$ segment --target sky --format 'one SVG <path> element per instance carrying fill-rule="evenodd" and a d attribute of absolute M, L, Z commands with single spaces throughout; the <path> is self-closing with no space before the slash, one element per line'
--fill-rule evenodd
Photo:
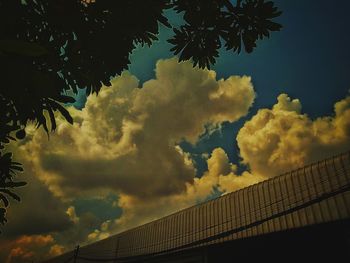
<path fill-rule="evenodd" d="M 46 133 L 27 126 L 27 138 L 11 149 L 24 165 L 25 171 L 21 176 L 29 185 L 18 191 L 24 202 L 11 204 L 8 215 L 9 220 L 0 237 L 0 261 L 8 263 L 50 257 L 71 249 L 78 244 L 84 245 L 158 218 L 203 201 L 272 177 L 312 162 L 350 149 L 350 101 L 348 75 L 350 68 L 350 41 L 347 11 L 350 7 L 350 1 L 275 0 L 276 5 L 284 12 L 277 20 L 284 28 L 272 34 L 270 39 L 261 41 L 253 53 L 239 55 L 223 50 L 211 71 L 193 68 L 190 62 L 179 63 L 168 50 L 172 47 L 164 41 L 172 35 L 172 31 L 162 26 L 158 41 L 151 47 L 138 47 L 131 55 L 130 70 L 113 79 L 111 87 L 102 89 L 99 95 L 86 98 L 81 94 L 75 107 L 68 108 L 76 123 L 72 126 L 59 119 L 57 130 L 48 143 Z M 167 15 L 174 25 L 181 23 L 181 17 L 169 11 Z"/>

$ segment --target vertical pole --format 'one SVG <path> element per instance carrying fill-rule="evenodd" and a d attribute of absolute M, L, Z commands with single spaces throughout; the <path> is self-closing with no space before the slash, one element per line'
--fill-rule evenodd
<path fill-rule="evenodd" d="M 77 259 L 79 251 L 79 245 L 78 245 L 75 250 L 74 253 L 74 258 L 73 262 L 76 263 L 77 261 Z"/>
<path fill-rule="evenodd" d="M 119 261 L 117 260 L 118 256 L 119 242 L 119 238 L 117 238 L 116 245 L 115 254 L 114 263 L 117 263 Z"/>
<path fill-rule="evenodd" d="M 208 263 L 208 248 L 204 248 L 202 251 L 202 263 Z"/>

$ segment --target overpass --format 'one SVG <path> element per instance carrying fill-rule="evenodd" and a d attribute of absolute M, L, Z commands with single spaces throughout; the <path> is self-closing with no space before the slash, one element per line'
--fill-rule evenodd
<path fill-rule="evenodd" d="M 193 263 L 206 262 L 231 262 L 241 260 L 264 260 L 275 261 L 298 260 L 302 259 L 315 261 L 328 259 L 332 262 L 350 262 L 350 151 L 303 167 L 262 182 L 180 211 L 165 217 L 118 234 L 51 259 L 45 263 L 126 262 L 170 262 L 174 263 L 179 262 Z"/>

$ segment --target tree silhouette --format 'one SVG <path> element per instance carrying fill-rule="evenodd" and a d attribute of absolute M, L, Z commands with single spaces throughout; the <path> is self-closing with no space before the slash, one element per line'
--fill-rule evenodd
<path fill-rule="evenodd" d="M 107 0 L 0 0 L 0 71 L 1 77 L 0 94 L 0 197 L 4 206 L 0 210 L 0 224 L 5 222 L 5 208 L 8 204 L 7 195 L 19 201 L 19 197 L 7 189 L 22 186 L 25 182 L 14 182 L 15 171 L 22 171 L 21 164 L 12 161 L 12 155 L 4 147 L 10 140 L 23 139 L 26 135 L 24 129 L 28 122 L 34 122 L 38 127 L 42 126 L 47 133 L 56 129 L 55 112 L 60 113 L 70 124 L 74 121 L 63 105 L 74 102 L 74 98 L 67 95 L 69 90 L 76 94 L 79 89 L 86 89 L 86 94 L 98 93 L 102 85 L 111 86 L 110 78 L 122 72 L 130 64 L 129 55 L 137 44 L 150 45 L 157 39 L 160 24 L 173 29 L 175 35 L 167 41 L 173 45 L 172 51 L 179 56 L 179 60 L 190 60 L 201 68 L 210 67 L 219 55 L 219 50 L 222 46 L 239 54 L 243 47 L 249 54 L 256 46 L 257 40 L 269 37 L 270 32 L 280 30 L 281 25 L 271 20 L 281 14 L 271 1 L 259 0 L 239 0 L 234 3 L 228 0 L 129 0 L 125 1 Z M 163 13 L 167 9 L 173 9 L 177 12 L 183 14 L 184 24 L 177 28 L 173 27 Z"/>

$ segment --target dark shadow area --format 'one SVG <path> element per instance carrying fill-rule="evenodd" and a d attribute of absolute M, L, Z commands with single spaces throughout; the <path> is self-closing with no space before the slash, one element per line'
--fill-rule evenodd
<path fill-rule="evenodd" d="M 277 262 L 293 261 L 296 262 L 324 262 L 325 259 L 329 262 L 348 262 L 350 254 L 350 220 L 346 220 L 324 224 L 310 226 L 308 227 L 271 234 L 230 243 L 220 247 L 214 247 L 208 250 L 208 262 L 234 262 L 237 260 L 253 261 L 258 260 Z"/>
<path fill-rule="evenodd" d="M 141 262 L 158 263 L 163 262 L 180 263 L 197 263 L 201 262 L 205 263 L 226 262 L 302 262 L 348 262 L 350 255 L 350 220 L 345 220 L 322 224 L 291 230 L 250 238 L 228 242 L 203 248 L 198 248 L 148 260 L 132 261 L 128 262 Z"/>

